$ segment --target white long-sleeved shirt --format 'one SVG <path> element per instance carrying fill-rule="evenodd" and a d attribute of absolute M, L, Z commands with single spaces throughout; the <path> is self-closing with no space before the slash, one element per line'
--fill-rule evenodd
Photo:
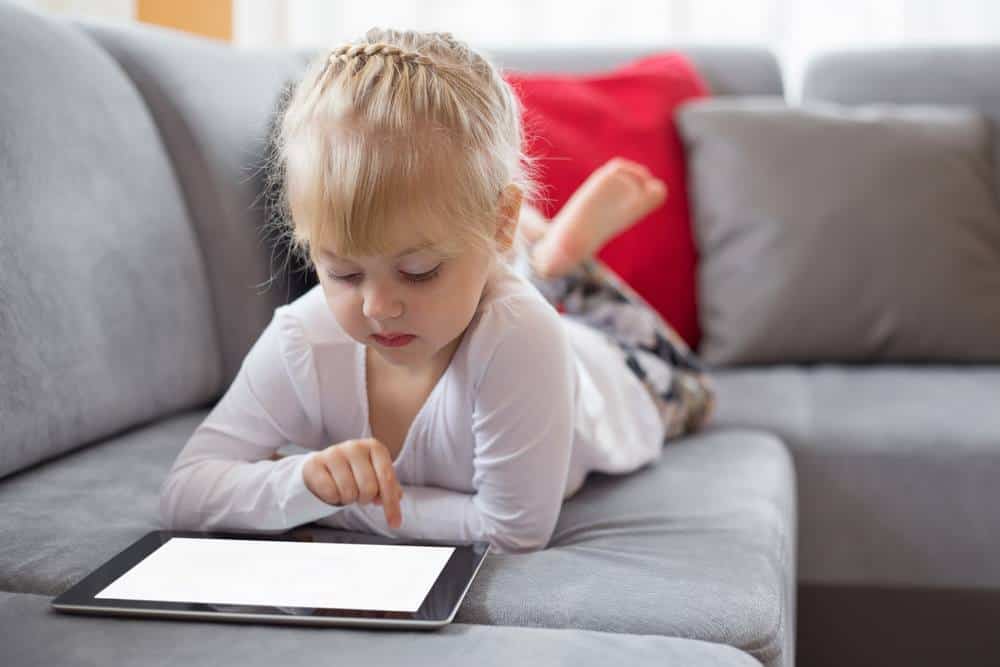
<path fill-rule="evenodd" d="M 559 313 L 528 281 L 503 263 L 488 281 L 482 299 L 450 363 L 412 422 L 393 467 L 404 493 L 401 503 L 402 526 L 390 528 L 380 504 L 329 506 L 306 487 L 301 469 L 313 452 L 352 438 L 373 437 L 368 416 L 364 346 L 341 330 L 318 285 L 292 303 L 280 307 L 245 358 L 231 386 L 191 436 L 167 475 L 160 492 L 161 523 L 166 529 L 221 530 L 278 533 L 308 522 L 393 537 L 488 542 L 500 554 L 544 548 L 552 534 L 563 502 L 580 488 L 588 472 L 627 473 L 661 457 L 664 427 L 646 390 L 622 361 L 621 353 L 599 331 Z M 269 458 L 289 442 L 308 451 L 275 461 Z"/>

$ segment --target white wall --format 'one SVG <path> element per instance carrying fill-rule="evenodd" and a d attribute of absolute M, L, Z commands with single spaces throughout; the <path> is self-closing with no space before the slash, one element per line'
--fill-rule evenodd
<path fill-rule="evenodd" d="M 134 0 L 15 0 L 15 4 L 31 7 L 46 11 L 127 20 L 134 19 L 136 13 Z"/>
<path fill-rule="evenodd" d="M 797 96 L 803 67 L 809 56 L 824 49 L 899 44 L 1000 43 L 1000 0 L 508 0 L 504 1 L 468 0 L 234 0 L 234 42 L 247 46 L 329 46 L 358 37 L 374 25 L 430 30 L 447 30 L 476 47 L 531 47 L 576 44 L 634 44 L 733 43 L 766 46 L 775 52 L 782 64 L 791 98 Z"/>

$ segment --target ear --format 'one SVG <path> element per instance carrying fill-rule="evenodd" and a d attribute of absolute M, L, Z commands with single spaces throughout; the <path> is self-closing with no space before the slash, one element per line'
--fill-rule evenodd
<path fill-rule="evenodd" d="M 515 184 L 511 183 L 504 187 L 498 197 L 498 217 L 495 238 L 500 252 L 504 253 L 512 247 L 518 225 L 523 197 L 522 190 Z"/>

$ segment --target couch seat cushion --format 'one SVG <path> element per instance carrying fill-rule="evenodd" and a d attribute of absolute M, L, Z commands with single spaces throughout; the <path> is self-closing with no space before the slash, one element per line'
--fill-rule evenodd
<path fill-rule="evenodd" d="M 733 369 L 717 372 L 718 406 L 713 428 L 753 427 L 775 432 L 791 449 L 798 475 L 800 527 L 799 580 L 815 584 L 979 588 L 1000 588 L 1000 467 L 1000 366 L 846 366 L 824 365 Z"/>
<path fill-rule="evenodd" d="M 0 646 L 0 662 L 16 666 L 72 664 L 80 667 L 182 665 L 190 667 L 238 664 L 242 667 L 281 665 L 358 664 L 388 665 L 455 664 L 472 658 L 481 667 L 533 664 L 602 667 L 609 664 L 650 665 L 686 667 L 761 667 L 757 661 L 735 648 L 694 640 L 573 630 L 482 626 L 453 623 L 440 630 L 425 632 L 337 627 L 313 627 L 132 618 L 116 618 L 62 613 L 49 608 L 50 597 L 26 594 L 0 593 L 0 626 L 13 641 Z"/>
<path fill-rule="evenodd" d="M 670 441 L 660 461 L 624 477 L 594 474 L 565 505 L 549 548 L 528 554 L 490 554 L 468 593 L 456 619 L 459 623 L 577 629 L 692 638 L 735 646 L 767 665 L 793 665 L 794 614 L 795 492 L 791 460 L 783 444 L 769 434 L 751 431 L 728 431 Z M 0 590 L 57 595 L 149 530 L 158 530 L 158 490 L 173 460 L 206 412 L 181 414 L 9 477 L 0 489 Z"/>
<path fill-rule="evenodd" d="M 205 264 L 168 151 L 141 95 L 106 52 L 77 30 L 11 3 L 0 4 L 0 273 L 0 477 L 162 415 L 201 405 L 221 391 L 221 368 Z"/>

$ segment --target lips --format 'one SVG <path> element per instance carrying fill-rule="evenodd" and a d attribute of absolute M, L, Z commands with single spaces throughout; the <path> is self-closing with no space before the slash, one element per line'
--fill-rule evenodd
<path fill-rule="evenodd" d="M 385 340 L 392 340 L 398 338 L 407 336 L 411 336 L 413 334 L 399 333 L 393 333 L 389 334 L 372 334 L 376 337 Z"/>
<path fill-rule="evenodd" d="M 392 348 L 401 347 L 409 345 L 416 337 L 415 335 L 407 334 L 398 334 L 391 338 L 384 338 L 377 334 L 373 334 L 373 340 L 383 347 Z"/>

